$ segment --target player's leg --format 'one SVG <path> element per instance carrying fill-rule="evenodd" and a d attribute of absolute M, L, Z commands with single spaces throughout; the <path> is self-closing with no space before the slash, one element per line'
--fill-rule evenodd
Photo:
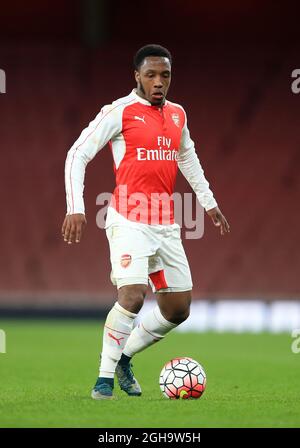
<path fill-rule="evenodd" d="M 140 284 L 128 285 L 121 287 L 118 291 L 118 299 L 108 314 L 104 325 L 103 342 L 103 346 L 101 356 L 101 360 L 99 372 L 99 376 L 103 378 L 114 378 L 115 369 L 133 327 L 134 320 L 142 306 L 147 289 L 146 285 Z"/>
<path fill-rule="evenodd" d="M 118 290 L 118 299 L 108 314 L 104 326 L 102 351 L 101 356 L 99 372 L 99 376 L 95 386 L 92 392 L 92 397 L 96 399 L 108 398 L 112 398 L 112 392 L 114 385 L 114 375 L 123 350 L 128 338 L 132 331 L 134 320 L 143 304 L 144 299 L 146 292 L 147 286 L 143 284 L 134 284 L 120 287 Z M 132 375 L 130 383 L 126 382 L 127 392 L 130 395 L 141 395 L 140 387 Z"/>
<path fill-rule="evenodd" d="M 117 364 L 121 356 L 124 347 L 133 327 L 134 319 L 142 306 L 146 292 L 148 281 L 148 258 L 144 255 L 143 251 L 147 250 L 147 239 L 143 232 L 132 229 L 119 227 L 108 229 L 107 234 L 109 241 L 112 266 L 112 282 L 118 287 L 118 299 L 108 314 L 104 327 L 102 351 L 100 360 L 99 377 L 95 386 L 92 392 L 92 397 L 96 399 L 108 398 L 112 398 L 112 392 L 114 385 L 114 376 Z M 126 381 L 127 388 L 126 392 L 130 395 L 140 395 L 141 392 L 138 383 L 132 377 L 130 386 Z"/>
<path fill-rule="evenodd" d="M 157 293 L 157 306 L 144 316 L 139 324 L 132 332 L 124 348 L 120 362 L 129 362 L 132 356 L 164 338 L 171 330 L 177 326 L 187 318 L 189 313 L 191 299 L 192 281 L 188 262 L 180 238 L 180 229 L 174 225 L 174 228 L 166 230 L 166 235 L 156 256 L 149 259 L 150 275 L 150 281 L 153 291 Z"/>
<path fill-rule="evenodd" d="M 157 299 L 158 305 L 145 315 L 137 327 L 132 331 L 130 336 L 127 340 L 120 362 L 129 362 L 132 357 L 148 347 L 161 340 L 173 329 L 185 320 L 186 320 L 189 315 L 189 311 L 191 299 L 191 291 L 187 291 L 183 292 L 169 292 L 157 293 Z"/>
<path fill-rule="evenodd" d="M 185 321 L 189 317 L 191 300 L 191 290 L 183 292 L 157 292 L 157 301 L 160 312 L 164 317 L 168 321 L 178 325 Z"/>

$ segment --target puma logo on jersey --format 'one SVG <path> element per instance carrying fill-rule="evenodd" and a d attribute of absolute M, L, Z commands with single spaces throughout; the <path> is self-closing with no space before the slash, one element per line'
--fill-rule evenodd
<path fill-rule="evenodd" d="M 108 333 L 109 338 L 110 337 L 117 342 L 117 343 L 120 347 L 120 342 L 123 338 L 124 340 L 124 337 L 118 338 L 117 338 L 113 335 L 110 333 Z"/>
<path fill-rule="evenodd" d="M 146 123 L 144 117 L 143 115 L 143 117 L 135 116 L 134 115 L 134 119 L 142 121 L 145 125 Z"/>

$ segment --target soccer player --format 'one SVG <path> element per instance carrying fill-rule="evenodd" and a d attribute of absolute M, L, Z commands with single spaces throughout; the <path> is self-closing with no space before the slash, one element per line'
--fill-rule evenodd
<path fill-rule="evenodd" d="M 141 396 L 141 388 L 133 373 L 131 360 L 134 355 L 162 339 L 189 316 L 192 282 L 189 266 L 181 241 L 179 224 L 174 223 L 174 204 L 171 197 L 178 167 L 193 189 L 200 203 L 223 235 L 229 231 L 229 225 L 221 212 L 205 177 L 188 130 L 186 113 L 182 107 L 166 99 L 171 80 L 172 59 L 169 50 L 159 45 L 146 45 L 136 52 L 134 60 L 136 87 L 130 94 L 103 107 L 98 115 L 81 134 L 68 153 L 65 166 L 65 178 L 67 205 L 67 213 L 62 226 L 63 239 L 69 244 L 79 243 L 86 223 L 83 195 L 85 170 L 87 163 L 109 142 L 112 152 L 116 181 L 116 185 L 107 214 L 105 227 L 110 249 L 112 283 L 117 286 L 118 298 L 106 318 L 98 379 L 92 391 L 92 399 L 112 399 L 115 373 L 121 389 L 131 396 Z M 146 293 L 148 281 L 156 295 L 158 304 L 141 321 L 139 325 L 134 327 L 134 320 L 142 307 Z"/>

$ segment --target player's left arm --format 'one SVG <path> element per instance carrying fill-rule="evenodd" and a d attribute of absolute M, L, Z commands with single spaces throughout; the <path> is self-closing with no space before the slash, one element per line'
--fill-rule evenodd
<path fill-rule="evenodd" d="M 193 189 L 200 203 L 206 211 L 215 226 L 220 228 L 221 235 L 229 233 L 230 229 L 229 225 L 225 217 L 219 208 L 212 191 L 209 187 L 209 183 L 205 177 L 203 170 L 196 152 L 194 143 L 190 136 L 189 130 L 187 126 L 186 114 L 185 117 L 185 123 L 183 128 L 178 156 L 178 167 Z"/>
<path fill-rule="evenodd" d="M 223 235 L 230 232 L 230 227 L 225 217 L 222 213 L 220 209 L 217 207 L 212 208 L 214 209 L 208 210 L 207 209 L 207 213 L 211 218 L 213 222 L 213 223 L 216 227 L 220 227 L 220 231 L 221 235 Z"/>

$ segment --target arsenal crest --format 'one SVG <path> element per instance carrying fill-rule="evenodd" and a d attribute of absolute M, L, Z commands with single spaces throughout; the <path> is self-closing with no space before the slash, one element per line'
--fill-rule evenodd
<path fill-rule="evenodd" d="M 178 127 L 179 127 L 180 123 L 179 114 L 175 113 L 174 112 L 171 116 L 175 125 Z"/>
<path fill-rule="evenodd" d="M 123 268 L 127 268 L 130 265 L 131 261 L 131 255 L 127 254 L 125 254 L 121 256 L 121 260 L 120 263 Z"/>

